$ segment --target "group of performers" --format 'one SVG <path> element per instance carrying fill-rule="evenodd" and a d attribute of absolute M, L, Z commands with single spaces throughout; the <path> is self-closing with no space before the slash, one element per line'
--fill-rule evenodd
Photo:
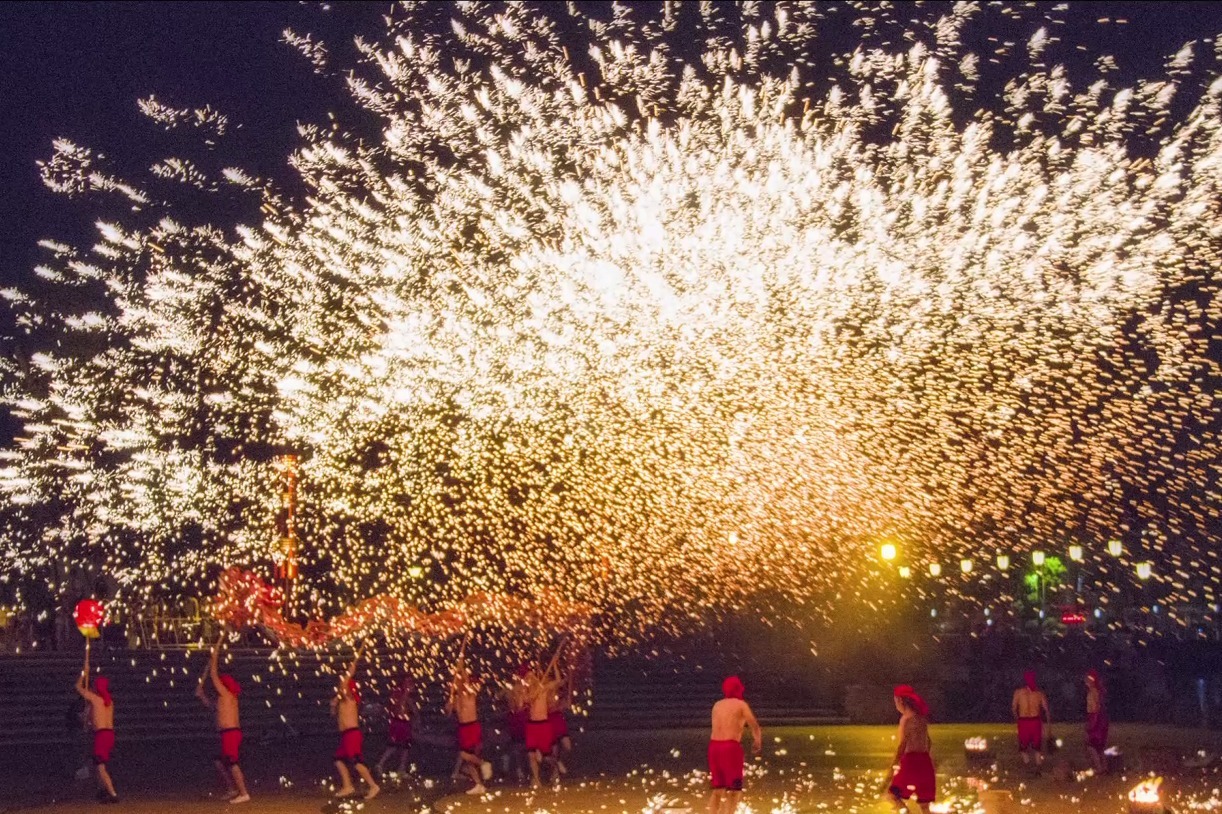
<path fill-rule="evenodd" d="M 922 812 L 928 812 L 936 797 L 936 779 L 934 763 L 931 757 L 927 703 L 909 686 L 903 685 L 895 688 L 894 698 L 896 707 L 901 716 L 894 773 L 887 785 L 886 794 L 898 811 L 906 810 L 906 800 L 914 798 Z M 1033 754 L 1036 766 L 1043 763 L 1046 751 L 1045 728 L 1051 724 L 1051 712 L 1047 696 L 1039 686 L 1035 671 L 1029 670 L 1024 673 L 1023 686 L 1014 692 L 1011 705 L 1016 724 L 1018 745 L 1024 764 L 1030 765 Z M 1104 774 L 1107 770 L 1106 754 L 1109 725 L 1106 709 L 1106 695 L 1102 679 L 1097 670 L 1091 668 L 1085 675 L 1086 700 L 1085 743 L 1095 773 Z M 711 814 L 719 814 L 714 807 Z"/>
<path fill-rule="evenodd" d="M 1039 687 L 1035 671 L 1029 670 L 1024 673 L 1024 685 L 1014 692 L 1011 708 L 1016 722 L 1019 747 L 1024 764 L 1030 764 L 1032 754 L 1037 767 L 1044 762 L 1046 750 L 1045 728 L 1051 725 L 1051 709 L 1046 695 Z M 1109 725 L 1106 709 L 1106 695 L 1102 679 L 1097 670 L 1089 669 L 1084 677 L 1086 700 L 1085 743 L 1092 766 L 1096 773 L 1103 774 L 1107 771 L 1106 753 Z"/>
<path fill-rule="evenodd" d="M 514 773 L 523 781 L 528 770 L 532 788 L 539 788 L 544 780 L 556 785 L 567 771 L 563 758 L 573 748 L 566 717 L 574 702 L 573 670 L 560 668 L 563 643 L 546 668 L 523 663 L 500 693 L 507 706 Z M 199 680 L 195 696 L 214 713 L 220 748 L 215 763 L 230 803 L 241 804 L 251 799 L 240 763 L 242 736 L 239 714 L 241 687 L 233 675 L 219 671 L 221 641 L 212 647 L 208 667 Z M 492 775 L 492 765 L 483 757 L 484 737 L 478 701 L 484 683 L 471 671 L 462 653 L 454 666 L 445 713 L 456 718 L 458 756 L 452 779 L 466 777 L 472 781 L 467 794 L 482 795 Z M 333 757 L 340 783 L 335 795 L 342 798 L 357 795 L 353 774 L 365 784 L 364 800 L 375 798 L 382 790 L 363 758 L 364 734 L 360 726 L 360 693 L 355 677 L 361 656 L 360 648 L 340 678 L 329 707 L 337 725 L 339 743 Z M 75 687 L 88 704 L 93 731 L 93 755 L 101 803 L 119 802 L 108 766 L 114 745 L 114 702 L 107 678 L 99 676 L 90 683 L 89 650 Z M 376 766 L 379 776 L 385 777 L 387 762 L 398 756 L 398 773 L 405 775 L 413 743 L 413 725 L 419 706 L 413 678 L 406 675 L 392 693 L 388 707 L 388 744 Z"/>
<path fill-rule="evenodd" d="M 565 716 L 573 701 L 573 670 L 562 671 L 558 663 L 563 645 L 546 667 L 523 663 L 500 693 L 507 705 L 513 775 L 538 789 L 545 780 L 556 784 L 567 771 L 563 758 L 573 748 Z M 762 730 L 745 698 L 742 680 L 731 675 L 722 685 L 723 697 L 713 705 L 708 760 L 711 789 L 709 814 L 734 814 L 742 796 L 745 761 L 742 739 L 744 728 L 751 730 L 755 755 L 762 750 Z M 927 813 L 936 796 L 936 775 L 931 753 L 928 705 L 910 685 L 896 686 L 893 699 L 900 716 L 894 770 L 886 786 L 886 796 L 902 811 L 911 798 Z M 232 675 L 219 671 L 219 640 L 196 690 L 197 697 L 214 712 L 220 747 L 215 763 L 231 803 L 240 804 L 251 800 L 240 764 L 242 736 L 239 713 L 241 687 Z M 453 671 L 445 712 L 456 719 L 458 756 L 452 775 L 455 780 L 466 777 L 471 785 L 466 794 L 483 795 L 493 767 L 483 756 L 484 736 L 478 701 L 483 684 L 460 655 Z M 359 721 L 360 695 L 355 676 L 361 655 L 359 648 L 337 685 L 330 707 L 337 724 L 339 745 L 333 757 L 340 782 L 336 795 L 343 798 L 356 794 L 352 771 L 365 783 L 364 799 L 376 797 L 381 789 L 363 759 L 363 735 Z M 75 689 L 89 704 L 94 734 L 93 753 L 101 802 L 114 804 L 119 799 L 107 767 L 114 744 L 114 702 L 105 676 L 90 682 L 89 651 Z M 1050 705 L 1031 670 L 1011 700 L 1023 762 L 1028 764 L 1033 754 L 1037 765 L 1045 759 L 1044 727 L 1051 723 Z M 413 741 L 413 723 L 417 715 L 417 692 L 409 675 L 393 690 L 388 707 L 388 744 L 375 768 L 384 778 L 387 762 L 397 756 L 399 773 L 406 772 Z M 1091 669 L 1085 676 L 1087 716 L 1085 728 L 1087 748 L 1097 773 L 1104 772 L 1108 724 L 1103 683 L 1098 672 Z"/>

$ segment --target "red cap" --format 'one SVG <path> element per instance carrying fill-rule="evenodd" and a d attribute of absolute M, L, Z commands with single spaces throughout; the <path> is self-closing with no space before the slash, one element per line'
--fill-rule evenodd
<path fill-rule="evenodd" d="M 745 690 L 743 682 L 736 676 L 729 676 L 723 683 L 722 687 L 723 695 L 727 698 L 743 699 Z"/>
<path fill-rule="evenodd" d="M 928 705 L 910 685 L 899 685 L 895 689 L 894 693 L 895 697 L 907 700 L 914 711 L 923 717 L 927 717 L 929 712 Z"/>
<path fill-rule="evenodd" d="M 113 700 L 109 690 L 109 679 L 103 676 L 95 678 L 94 687 L 96 694 L 100 696 L 107 707 L 111 706 Z"/>
<path fill-rule="evenodd" d="M 1024 672 L 1023 680 L 1028 689 L 1034 691 L 1038 688 L 1036 672 L 1033 670 L 1028 670 Z"/>

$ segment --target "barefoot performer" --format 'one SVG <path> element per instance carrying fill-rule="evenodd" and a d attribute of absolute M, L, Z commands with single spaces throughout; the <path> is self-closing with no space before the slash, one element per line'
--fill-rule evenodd
<path fill-rule="evenodd" d="M 556 769 L 560 775 L 567 774 L 567 769 L 561 757 L 572 752 L 572 744 L 566 715 L 573 705 L 573 673 L 571 669 L 561 672 L 558 659 L 565 646 L 563 642 L 553 662 L 553 671 L 549 677 L 557 686 L 549 696 L 548 717 L 552 732 L 552 756 Z"/>
<path fill-rule="evenodd" d="M 1104 753 L 1107 747 L 1109 724 L 1106 708 L 1106 692 L 1099 672 L 1092 668 L 1085 675 L 1087 716 L 1085 724 L 1085 733 L 1088 753 L 1097 774 L 1106 774 L 1107 766 Z"/>
<path fill-rule="evenodd" d="M 531 772 L 531 788 L 541 787 L 541 769 L 545 762 L 553 764 L 552 781 L 559 782 L 558 772 L 553 754 L 554 732 L 549 710 L 552 698 L 559 684 L 552 676 L 560 651 L 558 649 L 552 660 L 541 673 L 532 668 L 526 679 L 526 698 L 528 713 L 526 728 L 526 746 Z"/>
<path fill-rule="evenodd" d="M 226 798 L 234 805 L 249 802 L 250 798 L 240 763 L 240 748 L 242 741 L 239 713 L 240 684 L 231 675 L 218 673 L 219 654 L 223 638 L 223 633 L 212 648 L 206 675 L 202 675 L 195 694 L 206 707 L 215 709 L 216 725 L 220 740 L 220 752 L 214 763 L 227 790 Z M 216 693 L 215 706 L 205 690 L 205 678 L 209 678 Z"/>
<path fill-rule="evenodd" d="M 1014 693 L 1012 701 L 1012 711 L 1016 721 L 1019 747 L 1024 764 L 1029 763 L 1029 752 L 1034 751 L 1037 766 L 1042 764 L 1044 757 L 1043 729 L 1046 722 L 1051 727 L 1051 717 L 1049 704 L 1045 693 L 1039 689 L 1035 671 L 1029 670 L 1024 673 L 1024 687 L 1017 689 Z"/>
<path fill-rule="evenodd" d="M 708 751 L 711 791 L 708 814 L 735 814 L 742 797 L 745 758 L 741 741 L 744 727 L 750 727 L 753 740 L 753 754 L 759 755 L 762 750 L 762 730 L 748 704 L 743 700 L 745 688 L 738 676 L 730 676 L 722 684 L 723 698 L 712 706 L 712 728 Z"/>
<path fill-rule="evenodd" d="M 446 714 L 454 714 L 458 725 L 457 738 L 460 765 L 458 769 L 472 780 L 473 785 L 466 793 L 472 795 L 481 795 L 487 792 L 483 782 L 491 778 L 491 765 L 482 759 L 483 733 L 478 714 L 478 699 L 480 684 L 465 664 L 465 639 L 454 669 L 450 691 L 445 710 Z"/>
<path fill-rule="evenodd" d="M 90 721 L 94 732 L 93 743 L 93 760 L 96 768 L 97 782 L 99 787 L 98 800 L 104 803 L 118 803 L 119 799 L 107 767 L 115 741 L 113 725 L 114 719 L 114 704 L 109 689 L 108 678 L 99 676 L 94 682 L 94 687 L 91 691 L 89 684 L 90 664 L 90 648 L 87 642 L 83 669 L 75 685 L 76 691 L 88 702 L 90 709 Z"/>
<path fill-rule="evenodd" d="M 901 714 L 895 763 L 897 769 L 888 785 L 888 790 L 897 811 L 906 811 L 905 799 L 915 797 L 921 811 L 927 814 L 936 797 L 936 782 L 934 765 L 930 753 L 930 740 L 928 730 L 928 706 L 910 685 L 896 686 L 894 694 L 895 706 Z"/>
<path fill-rule="evenodd" d="M 334 756 L 335 764 L 341 780 L 341 785 L 336 797 L 347 797 L 356 794 L 349 767 L 353 768 L 369 787 L 363 799 L 370 800 L 377 796 L 380 789 L 362 758 L 363 734 L 359 727 L 359 691 L 354 678 L 362 649 L 358 646 L 351 664 L 338 683 L 336 694 L 331 703 L 332 714 L 336 717 L 340 740 L 339 746 Z"/>
<path fill-rule="evenodd" d="M 395 752 L 399 753 L 399 767 L 398 772 L 401 776 L 406 773 L 412 739 L 412 722 L 416 712 L 416 689 L 413 679 L 409 675 L 404 677 L 398 688 L 392 692 L 388 709 L 388 744 L 377 764 L 377 774 L 384 776 L 385 764 Z"/>
<path fill-rule="evenodd" d="M 510 739 L 509 770 L 520 784 L 524 778 L 527 761 L 525 745 L 527 724 L 529 714 L 527 692 L 527 680 L 531 672 L 530 666 L 523 661 L 517 668 L 513 677 L 502 693 L 508 709 L 507 726 Z"/>

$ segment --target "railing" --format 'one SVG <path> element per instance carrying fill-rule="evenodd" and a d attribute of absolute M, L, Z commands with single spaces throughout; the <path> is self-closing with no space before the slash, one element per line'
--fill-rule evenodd
<path fill-rule="evenodd" d="M 202 614 L 199 601 L 191 596 L 173 603 L 155 603 L 129 613 L 126 620 L 116 619 L 117 624 L 126 622 L 127 646 L 134 649 L 145 648 L 153 649 L 180 648 L 195 645 L 213 639 L 217 632 L 216 622 Z"/>

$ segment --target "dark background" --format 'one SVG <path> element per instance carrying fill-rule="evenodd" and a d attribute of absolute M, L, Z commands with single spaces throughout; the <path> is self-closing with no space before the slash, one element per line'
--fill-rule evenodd
<path fill-rule="evenodd" d="M 0 3 L 0 237 L 0 286 L 29 282 L 39 257 L 38 240 L 49 236 L 70 240 L 91 226 L 83 207 L 74 207 L 42 186 L 35 161 L 50 157 L 52 139 L 64 137 L 97 150 L 123 175 L 143 174 L 148 164 L 167 155 L 168 137 L 138 112 L 137 100 L 151 94 L 175 108 L 210 105 L 230 117 L 233 130 L 224 149 L 240 154 L 241 167 L 292 188 L 292 175 L 285 158 L 298 142 L 297 122 L 325 122 L 328 112 L 344 105 L 335 78 L 319 77 L 296 51 L 280 41 L 284 28 L 315 33 L 327 44 L 335 66 L 350 65 L 352 33 L 360 31 L 376 34 L 391 3 L 185 2 L 163 3 L 106 2 Z M 1081 69 L 1098 53 L 1113 53 L 1121 68 L 1113 83 L 1161 74 L 1166 59 L 1188 40 L 1208 38 L 1222 31 L 1222 4 L 1196 2 L 1082 3 L 1071 7 L 1067 25 L 1054 30 L 1069 42 L 1084 44 Z M 1098 24 L 1102 17 L 1128 19 L 1127 25 Z M 1212 44 L 1205 44 L 1200 53 L 1206 60 Z"/>

